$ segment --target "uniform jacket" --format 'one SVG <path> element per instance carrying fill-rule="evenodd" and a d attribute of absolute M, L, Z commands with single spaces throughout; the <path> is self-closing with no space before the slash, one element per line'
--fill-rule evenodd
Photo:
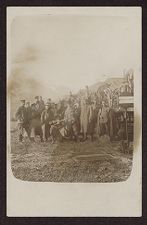
<path fill-rule="evenodd" d="M 41 117 L 41 122 L 42 124 L 47 123 L 54 120 L 54 115 L 52 109 L 46 110 L 46 109 L 42 112 Z"/>
<path fill-rule="evenodd" d="M 25 123 L 27 120 L 27 116 L 26 107 L 24 106 L 20 106 L 17 111 L 16 113 L 16 117 L 18 121 L 18 122 Z"/>

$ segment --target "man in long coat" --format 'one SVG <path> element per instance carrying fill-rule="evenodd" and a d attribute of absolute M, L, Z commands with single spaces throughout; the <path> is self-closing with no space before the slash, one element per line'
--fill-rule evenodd
<path fill-rule="evenodd" d="M 27 120 L 27 116 L 25 104 L 25 100 L 20 100 L 21 104 L 21 105 L 17 110 L 16 114 L 16 118 L 18 122 L 19 137 L 19 141 L 21 142 L 23 141 L 24 133 L 24 132 L 28 130 L 26 128 Z"/>
<path fill-rule="evenodd" d="M 102 101 L 102 105 L 100 109 L 99 108 L 98 117 L 98 125 L 100 128 L 100 133 L 99 131 L 100 136 L 104 135 L 108 135 L 109 134 L 108 127 L 108 118 L 109 108 L 106 106 L 104 101 Z"/>
<path fill-rule="evenodd" d="M 84 142 L 87 138 L 88 124 L 89 122 L 90 108 L 88 104 L 88 100 L 84 99 L 82 99 L 81 102 L 81 111 L 80 120 L 81 132 L 83 135 L 83 140 Z"/>
<path fill-rule="evenodd" d="M 41 114 L 42 112 L 45 108 L 45 104 L 42 98 L 42 96 L 40 96 L 39 103 L 39 110 Z"/>
<path fill-rule="evenodd" d="M 64 114 L 64 119 L 67 131 L 68 136 L 72 139 L 74 135 L 74 128 L 73 130 L 75 122 L 73 109 L 72 106 L 72 102 L 70 99 L 67 103 L 67 107 Z"/>
<path fill-rule="evenodd" d="M 47 141 L 50 135 L 50 130 L 51 124 L 54 119 L 54 115 L 51 107 L 51 104 L 47 103 L 45 106 L 45 108 L 42 113 L 41 116 L 41 120 L 43 135 L 43 140 L 46 141 Z"/>
<path fill-rule="evenodd" d="M 34 102 L 32 105 L 31 103 L 31 108 L 32 112 L 31 114 L 30 129 L 30 137 L 31 141 L 35 141 L 35 138 L 38 134 L 40 137 L 41 141 L 43 141 L 42 134 L 43 136 L 42 131 L 41 122 L 40 118 L 40 114 L 36 108 L 36 106 Z"/>
<path fill-rule="evenodd" d="M 92 142 L 93 140 L 94 135 L 97 122 L 98 107 L 96 100 L 93 100 L 90 105 L 89 108 L 90 108 L 89 117 L 88 132 L 88 133 L 91 137 Z"/>
<path fill-rule="evenodd" d="M 30 127 L 32 116 L 32 109 L 30 105 L 30 102 L 26 102 L 26 127 L 28 136 L 30 139 L 30 134 L 31 130 Z"/>

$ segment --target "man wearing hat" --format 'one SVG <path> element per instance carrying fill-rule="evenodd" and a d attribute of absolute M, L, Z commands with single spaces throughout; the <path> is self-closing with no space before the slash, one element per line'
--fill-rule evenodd
<path fill-rule="evenodd" d="M 52 105 L 47 102 L 45 105 L 45 109 L 43 111 L 41 115 L 41 120 L 43 135 L 43 140 L 46 141 L 47 141 L 49 136 L 50 136 L 50 130 L 51 124 L 54 119 L 54 114 L 51 107 L 51 106 Z"/>
<path fill-rule="evenodd" d="M 52 101 L 51 98 L 48 98 L 47 101 L 48 104 L 51 104 Z"/>
<path fill-rule="evenodd" d="M 37 111 L 40 116 L 42 112 L 45 108 L 44 103 L 44 101 L 42 100 L 42 96 L 38 97 L 40 96 L 35 96 L 35 105 L 36 113 Z"/>
<path fill-rule="evenodd" d="M 74 113 L 72 105 L 72 102 L 70 98 L 67 103 L 67 107 L 65 111 L 64 118 L 65 123 L 67 131 L 68 131 L 68 135 L 71 139 L 75 138 L 73 139 L 77 139 L 77 130 L 75 124 L 76 126 L 75 122 Z"/>
<path fill-rule="evenodd" d="M 23 99 L 24 100 L 20 100 L 21 104 L 17 110 L 16 114 L 16 118 L 18 122 L 19 136 L 19 141 L 22 142 L 23 140 L 24 133 L 26 130 L 27 116 L 25 104 L 25 100 Z"/>
<path fill-rule="evenodd" d="M 40 96 L 39 102 L 40 108 L 39 106 L 40 110 L 39 108 L 40 112 L 41 114 L 42 112 L 45 108 L 45 104 L 42 98 L 42 96 Z"/>
<path fill-rule="evenodd" d="M 26 103 L 26 126 L 28 135 L 30 138 L 30 125 L 32 117 L 32 109 L 29 101 L 27 102 Z"/>
<path fill-rule="evenodd" d="M 35 96 L 35 103 L 36 111 L 38 111 L 39 113 L 40 105 L 39 96 Z"/>
<path fill-rule="evenodd" d="M 31 107 L 30 102 L 26 102 L 26 108 L 27 116 L 27 120 L 30 121 L 32 115 L 32 111 Z"/>

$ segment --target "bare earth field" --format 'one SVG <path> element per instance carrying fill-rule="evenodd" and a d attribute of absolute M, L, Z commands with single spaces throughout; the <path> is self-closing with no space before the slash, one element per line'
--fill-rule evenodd
<path fill-rule="evenodd" d="M 15 177 L 22 180 L 26 181 L 43 182 L 106 182 L 116 182 L 125 181 L 129 176 L 131 172 L 132 166 L 132 149 L 130 150 L 131 154 L 125 154 L 120 151 L 120 142 L 98 142 L 97 140 L 93 142 L 89 141 L 77 143 L 68 141 L 61 143 L 55 144 L 45 143 L 41 143 L 38 137 L 36 143 L 31 143 L 27 140 L 23 143 L 19 143 L 17 139 L 17 126 L 16 122 L 11 122 L 11 160 L 12 170 Z"/>

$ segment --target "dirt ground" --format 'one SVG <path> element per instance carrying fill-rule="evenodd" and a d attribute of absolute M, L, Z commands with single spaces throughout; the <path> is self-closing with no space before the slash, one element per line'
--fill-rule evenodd
<path fill-rule="evenodd" d="M 31 143 L 27 140 L 23 143 L 18 142 L 17 126 L 16 122 L 11 122 L 11 160 L 12 170 L 15 177 L 22 180 L 27 181 L 42 182 L 81 182 L 116 182 L 125 181 L 129 176 L 131 172 L 132 166 L 132 155 L 133 149 L 130 149 L 130 154 L 125 154 L 121 152 L 120 142 L 104 142 L 96 140 L 92 142 L 89 140 L 85 142 L 81 142 L 77 143 L 69 141 L 57 144 L 43 143 L 40 142 L 39 138 L 37 138 L 36 143 Z"/>

